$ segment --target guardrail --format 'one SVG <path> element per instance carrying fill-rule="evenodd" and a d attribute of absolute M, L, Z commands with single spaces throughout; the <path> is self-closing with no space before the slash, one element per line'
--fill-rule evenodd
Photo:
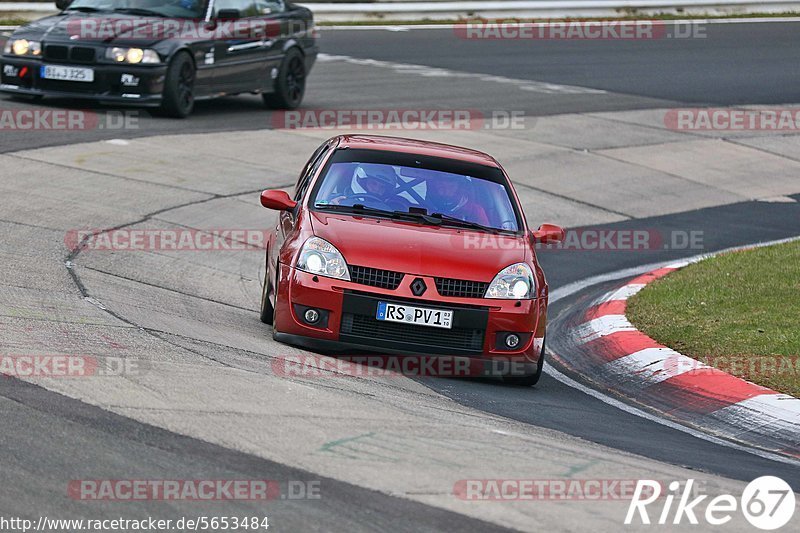
<path fill-rule="evenodd" d="M 661 13 L 695 15 L 716 15 L 758 13 L 778 13 L 800 11 L 800 0 L 769 0 L 762 2 L 751 0 L 516 0 L 490 0 L 480 1 L 387 2 L 369 3 L 299 3 L 308 7 L 315 13 L 315 18 L 320 21 L 361 21 L 441 19 L 490 18 L 514 17 L 542 19 L 576 17 L 609 17 L 623 15 L 649 15 Z M 53 3 L 15 2 L 1 2 L 0 12 L 24 12 L 45 13 L 57 11 Z"/>

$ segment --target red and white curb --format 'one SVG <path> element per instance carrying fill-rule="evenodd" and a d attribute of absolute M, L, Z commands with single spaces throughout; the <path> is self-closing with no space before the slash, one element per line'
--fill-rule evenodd
<path fill-rule="evenodd" d="M 660 268 L 639 276 L 595 301 L 572 331 L 572 341 L 584 356 L 590 355 L 590 361 L 584 361 L 581 373 L 588 373 L 605 387 L 657 410 L 670 417 L 717 435 L 792 457 L 800 458 L 800 399 L 768 389 L 709 366 L 658 343 L 634 327 L 625 316 L 626 301 L 649 283 L 689 264 L 685 261 Z"/>

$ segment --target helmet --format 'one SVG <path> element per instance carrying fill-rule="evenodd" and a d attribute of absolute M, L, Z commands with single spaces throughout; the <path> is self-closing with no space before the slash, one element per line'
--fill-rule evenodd
<path fill-rule="evenodd" d="M 464 187 L 466 183 L 464 179 L 451 175 L 442 174 L 430 180 L 428 190 L 428 197 L 436 207 L 444 211 L 450 211 L 459 208 L 465 204 L 468 197 Z"/>
<path fill-rule="evenodd" d="M 362 177 L 357 177 L 357 181 L 361 187 L 367 190 L 367 183 L 374 180 L 386 187 L 387 193 L 392 191 L 396 188 L 397 182 L 397 178 L 393 169 L 387 165 L 375 164 L 364 164 L 360 166 L 365 175 Z"/>

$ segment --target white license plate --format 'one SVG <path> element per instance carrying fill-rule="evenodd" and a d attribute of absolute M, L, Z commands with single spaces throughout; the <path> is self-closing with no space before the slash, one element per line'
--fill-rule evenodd
<path fill-rule="evenodd" d="M 453 311 L 449 310 L 440 310 L 386 302 L 378 302 L 378 306 L 376 315 L 376 319 L 380 321 L 389 321 L 403 323 L 437 327 L 448 329 L 452 328 L 452 321 Z"/>
<path fill-rule="evenodd" d="M 48 79 L 65 81 L 86 82 L 94 82 L 94 70 L 90 68 L 75 67 L 69 66 L 43 65 L 40 71 L 40 77 L 44 79 Z"/>

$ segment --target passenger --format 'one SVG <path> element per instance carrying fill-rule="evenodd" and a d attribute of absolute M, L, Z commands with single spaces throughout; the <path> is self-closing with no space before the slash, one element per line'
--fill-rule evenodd
<path fill-rule="evenodd" d="M 471 183 L 467 178 L 448 175 L 443 175 L 431 178 L 427 181 L 429 210 L 430 214 L 439 213 L 451 216 L 465 221 L 488 225 L 489 219 L 483 207 L 473 200 L 470 189 Z"/>

